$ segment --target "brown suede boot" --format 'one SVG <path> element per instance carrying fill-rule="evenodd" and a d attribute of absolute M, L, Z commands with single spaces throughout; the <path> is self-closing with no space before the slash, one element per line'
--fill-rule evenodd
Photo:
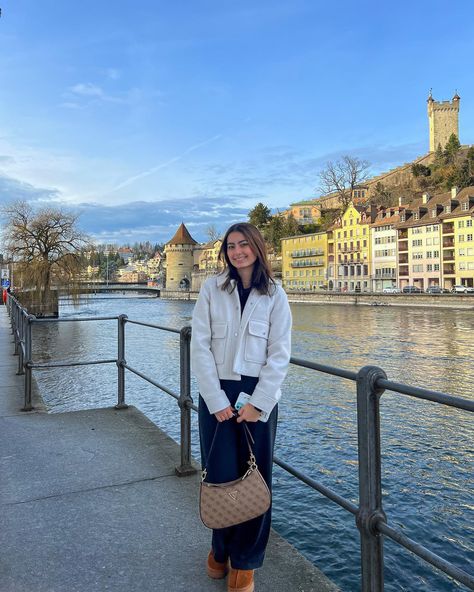
<path fill-rule="evenodd" d="M 223 579 L 227 575 L 228 569 L 228 562 L 222 563 L 217 562 L 214 558 L 212 550 L 208 553 L 207 566 L 207 573 L 210 578 L 217 579 Z"/>
<path fill-rule="evenodd" d="M 229 572 L 228 581 L 228 592 L 254 592 L 254 570 L 242 570 L 234 569 L 231 567 Z"/>

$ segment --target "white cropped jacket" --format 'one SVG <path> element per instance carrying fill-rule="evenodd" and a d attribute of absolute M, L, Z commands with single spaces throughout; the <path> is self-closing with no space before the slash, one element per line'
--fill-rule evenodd
<path fill-rule="evenodd" d="M 280 285 L 271 287 L 271 295 L 263 295 L 254 289 L 250 293 L 242 315 L 237 287 L 231 293 L 221 288 L 228 274 L 223 273 L 205 281 L 202 287 L 193 312 L 192 324 L 191 357 L 192 370 L 197 379 L 200 392 L 211 414 L 228 407 L 230 403 L 225 393 L 220 387 L 219 379 L 239 380 L 242 375 L 258 377 L 258 383 L 249 401 L 256 407 L 270 413 L 282 395 L 280 387 L 286 375 L 291 351 L 291 314 L 286 294 Z"/>

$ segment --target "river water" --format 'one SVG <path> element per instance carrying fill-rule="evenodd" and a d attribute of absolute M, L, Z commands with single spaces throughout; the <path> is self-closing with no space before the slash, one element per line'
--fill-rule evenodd
<path fill-rule="evenodd" d="M 468 572 L 474 564 L 474 502 L 472 494 L 474 468 L 473 419 L 470 413 L 388 392 L 382 396 L 382 447 L 384 508 L 390 524 Z M 354 370 L 371 363 L 383 367 L 390 379 L 473 399 L 474 369 L 474 312 L 460 310 L 299 304 L 293 306 L 293 356 Z M 280 406 L 276 455 L 357 504 L 357 432 L 355 386 L 349 381 L 291 366 Z M 360 591 L 359 539 L 352 515 L 275 467 L 274 484 L 274 527 L 346 592 Z M 106 365 L 34 371 L 40 390 L 51 412 L 115 405 L 117 388 L 116 366 Z M 85 360 L 117 357 L 117 321 L 34 325 L 34 361 Z M 178 328 L 190 322 L 194 302 L 170 301 L 129 295 L 86 298 L 76 307 L 64 301 L 60 310 L 61 318 L 127 314 L 128 318 Z M 126 326 L 126 362 L 179 393 L 179 335 L 130 324 Z M 387 591 L 447 592 L 466 589 L 431 568 L 388 539 L 385 545 Z M 179 431 L 179 412 L 175 400 L 128 372 L 126 376 L 126 399 L 177 440 Z M 196 419 L 193 413 L 193 454 L 198 457 Z M 197 398 L 196 385 L 193 381 L 193 398 Z"/>

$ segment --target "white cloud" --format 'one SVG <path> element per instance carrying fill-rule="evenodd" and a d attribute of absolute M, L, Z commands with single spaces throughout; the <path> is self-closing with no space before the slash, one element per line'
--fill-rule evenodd
<path fill-rule="evenodd" d="M 104 98 L 104 93 L 101 88 L 96 85 L 92 83 L 88 82 L 89 83 L 79 83 L 74 86 L 70 88 L 71 92 L 79 95 L 97 97 Z"/>

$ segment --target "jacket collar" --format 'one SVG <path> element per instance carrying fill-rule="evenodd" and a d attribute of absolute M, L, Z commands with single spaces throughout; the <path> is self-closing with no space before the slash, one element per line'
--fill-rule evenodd
<path fill-rule="evenodd" d="M 226 270 L 217 275 L 216 281 L 218 287 L 221 287 L 227 279 L 230 273 Z M 232 285 L 235 285 L 236 281 L 232 278 L 230 281 Z"/>

